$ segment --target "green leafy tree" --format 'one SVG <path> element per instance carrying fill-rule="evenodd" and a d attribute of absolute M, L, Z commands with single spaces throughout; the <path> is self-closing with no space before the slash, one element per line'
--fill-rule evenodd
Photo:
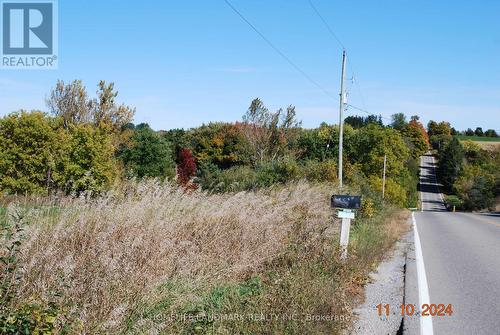
<path fill-rule="evenodd" d="M 211 123 L 191 130 L 186 134 L 184 143 L 188 143 L 194 154 L 198 163 L 203 165 L 210 164 L 216 165 L 219 169 L 226 169 L 233 166 L 250 164 L 251 161 L 252 151 L 250 144 L 244 134 L 244 125 L 240 123 L 235 124 L 223 123 Z"/>
<path fill-rule="evenodd" d="M 66 141 L 62 132 L 58 129 L 57 120 L 48 118 L 44 113 L 37 111 L 30 112 L 20 111 L 0 119 L 0 190 L 10 193 L 28 193 L 32 194 L 46 193 L 57 183 L 62 179 L 60 157 L 64 155 L 63 145 Z"/>
<path fill-rule="evenodd" d="M 349 116 L 345 118 L 344 122 L 347 124 L 351 125 L 354 129 L 358 129 L 363 127 L 371 123 L 376 124 L 383 126 L 382 118 L 381 115 L 369 115 L 366 117 L 359 116 L 355 115 L 357 116 Z"/>
<path fill-rule="evenodd" d="M 120 150 L 119 157 L 123 160 L 125 167 L 130 174 L 138 178 L 151 177 L 163 178 L 168 177 L 173 177 L 175 174 L 175 164 L 172 158 L 172 151 L 169 143 L 166 139 L 150 128 L 148 124 L 139 124 L 134 131 L 129 146 Z"/>
<path fill-rule="evenodd" d="M 104 130 L 88 124 L 72 125 L 69 130 L 69 143 L 67 143 L 67 154 L 63 158 L 63 181 L 60 186 L 66 193 L 78 195 L 84 192 L 88 192 L 92 194 L 97 194 L 109 188 L 116 180 L 119 175 L 119 169 L 116 161 L 114 157 L 115 153 L 111 135 Z"/>
<path fill-rule="evenodd" d="M 450 136 L 451 134 L 451 127 L 449 123 L 444 121 L 438 123 L 432 120 L 428 122 L 427 128 L 427 132 L 429 136 L 441 135 Z"/>
<path fill-rule="evenodd" d="M 391 116 L 392 122 L 391 121 L 391 126 L 393 129 L 400 130 L 404 130 L 402 129 L 406 126 L 407 122 L 406 116 L 402 113 L 396 113 Z"/>
<path fill-rule="evenodd" d="M 440 151 L 439 158 L 439 162 L 438 173 L 445 190 L 449 191 L 453 191 L 453 186 L 455 182 L 459 176 L 464 164 L 464 153 L 463 148 L 457 138 L 452 138 L 442 151 Z"/>
<path fill-rule="evenodd" d="M 498 136 L 497 132 L 493 129 L 490 129 L 486 130 L 484 135 L 487 137 L 491 137 L 494 138 L 498 137 Z"/>
<path fill-rule="evenodd" d="M 362 171 L 368 176 L 372 175 L 381 176 L 383 168 L 384 155 L 387 155 L 387 176 L 399 176 L 404 171 L 406 171 L 406 164 L 410 157 L 410 151 L 405 142 L 400 132 L 390 128 L 384 128 L 375 125 L 371 125 L 360 129 L 353 138 L 354 144 L 353 153 L 351 157 L 353 163 L 359 163 Z"/>
<path fill-rule="evenodd" d="M 325 123 L 322 123 L 319 128 L 302 130 L 297 141 L 297 146 L 298 156 L 303 160 L 316 160 L 320 161 L 332 159 L 338 159 L 339 129 L 338 125 L 329 125 Z M 352 138 L 356 132 L 350 125 L 346 124 L 344 127 L 344 152 L 346 157 L 350 156 L 353 149 L 353 142 Z"/>
<path fill-rule="evenodd" d="M 481 127 L 477 127 L 475 131 L 474 132 L 475 136 L 483 137 L 484 135 L 483 129 Z"/>

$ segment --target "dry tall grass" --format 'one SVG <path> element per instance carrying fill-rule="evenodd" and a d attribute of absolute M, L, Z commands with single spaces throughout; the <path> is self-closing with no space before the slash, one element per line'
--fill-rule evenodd
<path fill-rule="evenodd" d="M 30 224 L 26 234 L 28 238 L 22 249 L 22 287 L 19 293 L 20 301 L 35 296 L 47 296 L 51 291 L 59 290 L 66 305 L 72 305 L 82 323 L 82 332 L 123 332 L 125 319 L 137 302 L 156 293 L 155 289 L 164 283 L 171 280 L 189 281 L 190 287 L 205 286 L 220 282 L 237 281 L 257 273 L 287 250 L 294 227 L 299 225 L 306 244 L 312 244 L 323 236 L 328 227 L 332 227 L 332 212 L 328 206 L 329 188 L 300 183 L 292 187 L 251 193 L 212 195 L 200 192 L 187 193 L 175 187 L 151 182 L 137 185 L 129 190 L 124 198 L 109 197 L 87 202 L 75 200 L 61 205 L 60 213 L 50 221 L 43 213 L 32 212 L 29 218 Z"/>

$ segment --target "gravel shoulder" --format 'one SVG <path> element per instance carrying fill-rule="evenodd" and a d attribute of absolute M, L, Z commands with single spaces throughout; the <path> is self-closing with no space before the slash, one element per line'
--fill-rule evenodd
<path fill-rule="evenodd" d="M 394 249 L 387 259 L 380 263 L 376 271 L 370 275 L 370 283 L 365 286 L 365 302 L 354 310 L 356 320 L 350 333 L 357 335 L 390 334 L 398 334 L 402 329 L 402 319 L 399 308 L 404 303 L 405 287 L 405 267 L 408 249 L 413 245 L 413 233 L 411 229 L 396 245 Z M 387 317 L 384 312 L 379 317 L 377 308 L 377 304 L 390 305 L 390 313 Z"/>

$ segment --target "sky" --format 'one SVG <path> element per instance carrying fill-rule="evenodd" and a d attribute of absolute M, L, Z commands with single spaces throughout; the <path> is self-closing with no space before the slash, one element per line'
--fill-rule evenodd
<path fill-rule="evenodd" d="M 232 4 L 285 55 L 329 94 L 314 85 L 288 63 L 221 0 L 164 1 L 82 0 L 59 0 L 59 68 L 55 70 L 22 71 L 18 70 L 0 70 L 0 116 L 24 108 L 46 110 L 45 100 L 59 78 L 67 82 L 82 79 L 89 92 L 94 96 L 99 80 L 112 81 L 119 92 L 118 101 L 136 108 L 135 123 L 147 122 L 155 129 L 190 128 L 212 121 L 239 121 L 254 98 L 259 97 L 273 111 L 289 105 L 296 106 L 298 116 L 306 127 L 317 127 L 321 122 L 338 123 L 338 116 L 342 49 L 306 0 L 231 0 Z M 409 116 L 418 115 L 425 124 L 431 119 L 448 121 L 457 129 L 481 127 L 500 130 L 500 0 L 465 1 L 461 0 L 405 0 L 363 1 L 311 0 L 346 48 L 349 62 L 347 77 L 348 103 L 374 114 L 382 114 L 386 123 L 392 114 L 401 112 Z M 351 108 L 346 115 L 366 115 Z"/>

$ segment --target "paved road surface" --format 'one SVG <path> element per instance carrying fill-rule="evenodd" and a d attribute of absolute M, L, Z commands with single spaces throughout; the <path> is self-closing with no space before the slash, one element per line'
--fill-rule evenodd
<path fill-rule="evenodd" d="M 432 326 L 434 334 L 462 334 L 466 335 L 477 334 L 500 334 L 500 214 L 490 214 L 452 213 L 446 211 L 436 182 L 434 160 L 432 156 L 423 156 L 421 162 L 421 191 L 422 211 L 414 214 L 420 241 L 428 287 L 430 304 L 453 304 L 453 316 L 432 317 Z M 408 333 L 421 333 L 418 331 L 409 329 Z M 418 297 L 418 292 L 409 296 Z"/>

